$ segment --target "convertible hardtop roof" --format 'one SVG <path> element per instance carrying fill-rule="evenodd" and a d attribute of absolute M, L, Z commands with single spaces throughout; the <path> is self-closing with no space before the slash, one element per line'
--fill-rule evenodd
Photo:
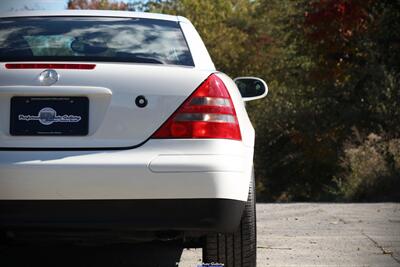
<path fill-rule="evenodd" d="M 0 12 L 0 18 L 5 18 L 28 17 L 35 17 L 58 16 L 86 16 L 109 17 L 137 18 L 142 18 L 164 20 L 182 22 L 187 20 L 186 18 L 179 16 L 168 15 L 155 13 L 139 12 L 121 11 L 97 10 L 64 10 L 54 11 L 43 10 L 39 11 L 20 11 Z"/>

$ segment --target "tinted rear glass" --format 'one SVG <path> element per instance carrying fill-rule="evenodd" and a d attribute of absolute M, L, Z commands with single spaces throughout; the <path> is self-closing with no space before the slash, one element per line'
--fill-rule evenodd
<path fill-rule="evenodd" d="M 99 17 L 40 17 L 35 18 L 12 18 L 0 19 L 0 61 L 95 61 L 118 62 L 128 62 L 158 64 L 167 64 L 193 66 L 193 60 L 178 22 L 148 19 Z"/>

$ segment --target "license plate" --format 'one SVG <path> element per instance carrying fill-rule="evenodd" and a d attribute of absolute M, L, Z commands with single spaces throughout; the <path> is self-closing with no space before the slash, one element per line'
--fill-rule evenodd
<path fill-rule="evenodd" d="M 52 136 L 83 136 L 88 134 L 88 125 L 89 99 L 86 97 L 12 97 L 11 101 L 10 124 L 10 134 L 20 136 L 35 136 L 39 135 Z"/>

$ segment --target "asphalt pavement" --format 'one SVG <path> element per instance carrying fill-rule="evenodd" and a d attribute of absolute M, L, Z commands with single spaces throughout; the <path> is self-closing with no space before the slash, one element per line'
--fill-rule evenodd
<path fill-rule="evenodd" d="M 257 267 L 272 266 L 364 266 L 388 267 L 395 266 L 400 266 L 400 204 L 390 203 L 368 204 L 316 204 L 303 203 L 299 204 L 257 204 L 258 248 Z M 195 267 L 201 260 L 201 249 L 191 250 L 183 251 L 180 267 Z"/>

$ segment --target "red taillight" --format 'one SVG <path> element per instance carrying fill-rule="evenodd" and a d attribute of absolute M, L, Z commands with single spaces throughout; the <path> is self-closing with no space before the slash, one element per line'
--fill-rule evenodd
<path fill-rule="evenodd" d="M 94 69 L 96 65 L 94 64 L 69 64 L 49 63 L 8 63 L 4 66 L 8 69 L 71 69 L 88 70 L 92 70 Z"/>
<path fill-rule="evenodd" d="M 168 138 L 215 138 L 241 140 L 241 135 L 239 125 L 233 104 L 227 89 L 221 79 L 216 75 L 212 73 L 180 107 L 151 137 L 155 139 Z"/>

